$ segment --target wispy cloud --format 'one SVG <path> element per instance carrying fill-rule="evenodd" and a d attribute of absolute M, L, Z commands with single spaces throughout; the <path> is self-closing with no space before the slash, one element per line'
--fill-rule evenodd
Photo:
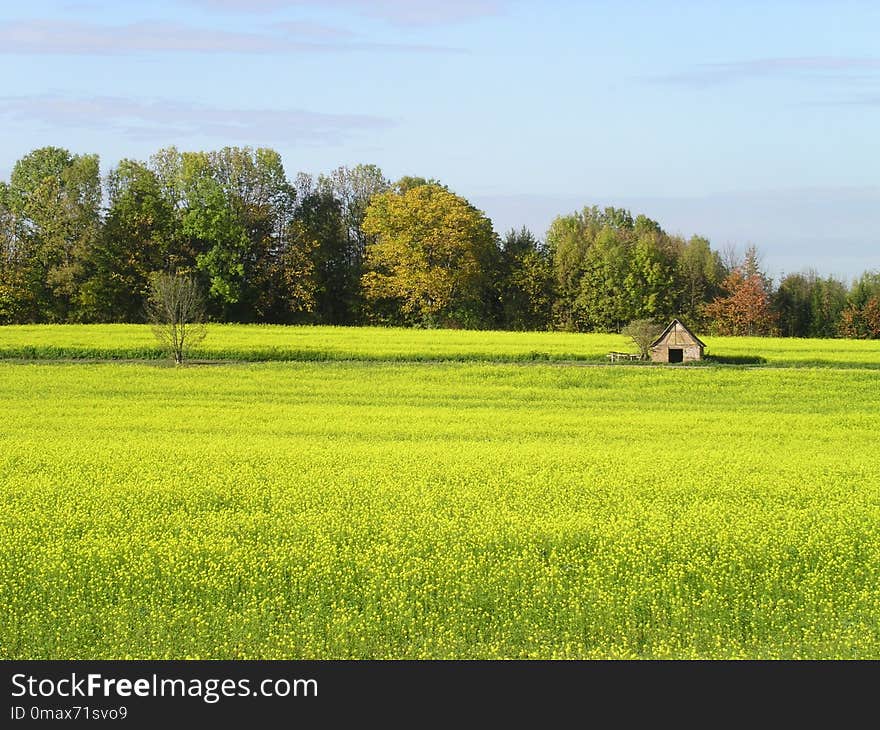
<path fill-rule="evenodd" d="M 802 77 L 800 78 L 837 80 L 843 77 L 857 79 L 867 76 L 874 77 L 880 73 L 880 58 L 866 57 L 849 57 L 815 56 L 813 57 L 798 57 L 766 58 L 734 62 L 701 64 L 685 71 L 649 77 L 647 80 L 656 83 L 696 86 L 713 86 L 741 80 Z"/>
<path fill-rule="evenodd" d="M 298 22 L 277 23 L 257 31 L 232 31 L 199 27 L 171 22 L 146 21 L 117 25 L 51 20 L 30 20 L 4 23 L 0 28 L 0 53 L 16 54 L 115 55 L 161 52 L 180 53 L 294 54 L 298 53 L 356 51 L 380 51 L 446 53 L 460 50 L 440 46 L 396 43 L 376 43 L 361 39 L 349 31 L 312 23 Z"/>
<path fill-rule="evenodd" d="M 880 107 L 880 94 L 875 92 L 856 96 L 850 96 L 822 102 L 813 102 L 808 106 L 859 107 Z"/>
<path fill-rule="evenodd" d="M 0 118 L 30 124 L 41 124 L 47 127 L 75 128 L 110 132 L 138 140 L 158 140 L 164 143 L 195 136 L 221 139 L 226 143 L 266 144 L 277 143 L 333 144 L 359 133 L 382 130 L 393 126 L 392 120 L 368 115 L 322 113 L 298 109 L 245 109 L 218 107 L 168 100 L 144 101 L 110 96 L 76 97 L 53 95 L 0 97 Z"/>
<path fill-rule="evenodd" d="M 274 24 L 273 28 L 287 33 L 294 37 L 307 38 L 314 40 L 322 39 L 328 41 L 348 40 L 357 37 L 356 33 L 348 29 L 305 21 L 282 21 Z"/>
<path fill-rule="evenodd" d="M 509 0 L 190 0 L 199 5 L 209 8 L 244 13 L 263 13 L 292 8 L 310 7 L 335 8 L 352 11 L 400 26 L 427 26 L 457 23 L 500 14 Z"/>
<path fill-rule="evenodd" d="M 84 13 L 99 12 L 105 8 L 100 2 L 70 2 L 61 6 L 61 11 L 68 13 Z"/>

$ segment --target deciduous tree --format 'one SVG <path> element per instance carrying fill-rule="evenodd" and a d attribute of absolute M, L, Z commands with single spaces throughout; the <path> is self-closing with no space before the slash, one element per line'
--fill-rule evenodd
<path fill-rule="evenodd" d="M 636 315 L 627 281 L 631 269 L 630 250 L 627 232 L 607 226 L 601 230 L 588 250 L 585 269 L 580 281 L 580 292 L 575 304 L 576 317 L 584 329 L 619 332 L 621 327 Z"/>
<path fill-rule="evenodd" d="M 283 239 L 291 222 L 295 206 L 295 192 L 286 177 L 280 156 L 276 151 L 267 148 L 227 147 L 213 152 L 188 152 L 178 155 L 171 149 L 154 162 L 167 189 L 179 195 L 183 231 L 195 256 L 197 268 L 208 281 L 209 294 L 215 313 L 227 320 L 251 321 L 275 314 L 284 295 L 278 291 L 280 262 L 285 247 Z"/>
<path fill-rule="evenodd" d="M 822 278 L 812 271 L 799 274 L 790 274 L 783 277 L 773 297 L 775 310 L 779 318 L 779 330 L 782 335 L 793 337 L 837 337 L 841 315 L 846 305 L 846 290 L 843 283 L 832 278 Z"/>
<path fill-rule="evenodd" d="M 190 268 L 194 264 L 178 248 L 180 233 L 173 201 L 167 197 L 156 174 L 144 164 L 130 160 L 123 160 L 105 177 L 109 203 L 102 228 L 90 258 L 90 276 L 83 286 L 83 305 L 92 320 L 143 322 L 145 304 L 150 291 L 150 278 L 155 272 Z"/>
<path fill-rule="evenodd" d="M 704 307 L 704 315 L 710 320 L 712 332 L 723 335 L 770 335 L 776 331 L 777 317 L 771 306 L 771 293 L 768 280 L 758 266 L 757 252 L 752 247 L 747 254 L 745 262 L 729 274 L 722 283 L 722 288 L 725 294 L 718 297 Z"/>
<path fill-rule="evenodd" d="M 648 359 L 650 355 L 650 346 L 659 336 L 663 331 L 663 326 L 651 319 L 644 318 L 634 320 L 629 323 L 623 328 L 622 333 L 630 338 L 638 348 L 642 359 Z"/>
<path fill-rule="evenodd" d="M 725 276 L 725 271 L 719 253 L 712 250 L 708 239 L 698 236 L 693 236 L 686 242 L 681 241 L 676 262 L 676 271 L 680 295 L 678 313 L 692 323 L 701 324 L 703 305 L 717 296 L 720 292 L 720 285 Z"/>
<path fill-rule="evenodd" d="M 192 276 L 160 272 L 152 278 L 150 291 L 147 302 L 147 314 L 156 337 L 178 365 L 182 363 L 192 347 L 204 339 L 206 332 L 204 299 L 197 281 Z"/>
<path fill-rule="evenodd" d="M 551 324 L 553 297 L 553 270 L 548 251 L 527 228 L 518 231 L 512 229 L 503 237 L 499 259 L 498 292 L 500 311 L 500 324 L 504 329 L 523 330 L 546 330 Z"/>
<path fill-rule="evenodd" d="M 388 192 L 374 196 L 364 219 L 363 230 L 376 239 L 367 249 L 366 270 L 362 279 L 365 295 L 370 302 L 395 302 L 406 320 L 425 326 L 478 326 L 485 322 L 484 297 L 487 284 L 486 276 L 497 250 L 491 221 L 464 199 L 439 186 L 426 185 L 413 188 L 402 194 Z"/>
<path fill-rule="evenodd" d="M 86 264 L 99 231 L 100 219 L 101 187 L 97 155 L 73 155 L 63 148 L 45 147 L 33 151 L 17 162 L 13 169 L 6 196 L 13 221 L 13 238 L 16 252 L 15 263 L 18 268 L 14 278 L 27 288 L 29 294 L 18 314 L 26 320 L 70 321 L 82 318 L 80 287 L 87 274 Z"/>
<path fill-rule="evenodd" d="M 839 327 L 840 334 L 844 337 L 862 339 L 880 339 L 880 296 L 876 296 L 867 300 L 863 306 L 859 307 L 852 304 L 843 311 Z"/>

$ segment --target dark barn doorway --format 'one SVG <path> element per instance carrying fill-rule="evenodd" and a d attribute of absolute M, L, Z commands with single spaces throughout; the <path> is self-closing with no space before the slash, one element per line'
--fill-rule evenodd
<path fill-rule="evenodd" d="M 683 363 L 683 349 L 675 348 L 668 348 L 668 363 Z"/>

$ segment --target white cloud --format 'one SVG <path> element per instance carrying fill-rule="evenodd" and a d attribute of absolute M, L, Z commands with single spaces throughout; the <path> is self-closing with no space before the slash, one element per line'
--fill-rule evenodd
<path fill-rule="evenodd" d="M 78 128 L 120 134 L 132 139 L 155 140 L 166 143 L 194 136 L 217 138 L 225 144 L 248 144 L 253 145 L 283 143 L 332 144 L 359 133 L 386 129 L 394 123 L 389 119 L 367 115 L 322 113 L 298 109 L 242 109 L 218 107 L 166 100 L 144 101 L 109 96 L 77 97 L 54 95 L 0 97 L 0 118 L 29 124 L 38 123 L 48 127 Z"/>
<path fill-rule="evenodd" d="M 400 26 L 426 26 L 456 23 L 501 14 L 508 0 L 190 0 L 196 4 L 214 9 L 245 13 L 263 13 L 298 7 L 336 8 L 355 12 Z"/>
<path fill-rule="evenodd" d="M 358 39 L 349 31 L 311 23 L 299 22 L 279 23 L 258 31 L 231 31 L 191 26 L 173 22 L 143 21 L 120 25 L 105 25 L 96 23 L 50 20 L 9 21 L 0 26 L 0 53 L 16 54 L 113 55 L 162 52 L 264 54 L 286 54 L 355 51 L 382 51 L 444 53 L 458 50 L 439 46 L 398 43 L 375 43 Z"/>
<path fill-rule="evenodd" d="M 654 82 L 700 86 L 709 86 L 744 79 L 787 77 L 797 76 L 818 79 L 838 80 L 843 77 L 858 78 L 864 75 L 875 76 L 880 70 L 880 58 L 866 57 L 850 57 L 817 56 L 813 57 L 789 57 L 754 59 L 745 61 L 701 64 L 682 72 L 656 76 L 649 79 Z"/>

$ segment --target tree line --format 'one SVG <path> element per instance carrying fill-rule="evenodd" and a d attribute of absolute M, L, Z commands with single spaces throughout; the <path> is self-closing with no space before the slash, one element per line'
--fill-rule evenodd
<path fill-rule="evenodd" d="M 483 212 L 436 180 L 409 176 L 391 182 L 375 164 L 341 168 L 319 176 L 300 173 L 290 180 L 276 150 L 229 147 L 210 152 L 182 152 L 171 146 L 143 161 L 123 160 L 102 177 L 97 155 L 78 155 L 54 146 L 31 151 L 15 164 L 8 182 L 0 182 L 0 322 L 145 322 L 153 282 L 159 273 L 186 274 L 203 290 L 211 320 L 231 322 L 354 324 L 530 330 L 618 331 L 634 320 L 665 321 L 676 315 L 698 329 L 719 334 L 880 338 L 880 273 L 867 272 L 850 285 L 812 272 L 786 275 L 776 286 L 761 270 L 758 252 L 753 246 L 742 255 L 713 249 L 706 238 L 669 235 L 655 220 L 622 209 L 590 207 L 555 219 L 542 241 L 526 228 L 498 235 Z"/>

